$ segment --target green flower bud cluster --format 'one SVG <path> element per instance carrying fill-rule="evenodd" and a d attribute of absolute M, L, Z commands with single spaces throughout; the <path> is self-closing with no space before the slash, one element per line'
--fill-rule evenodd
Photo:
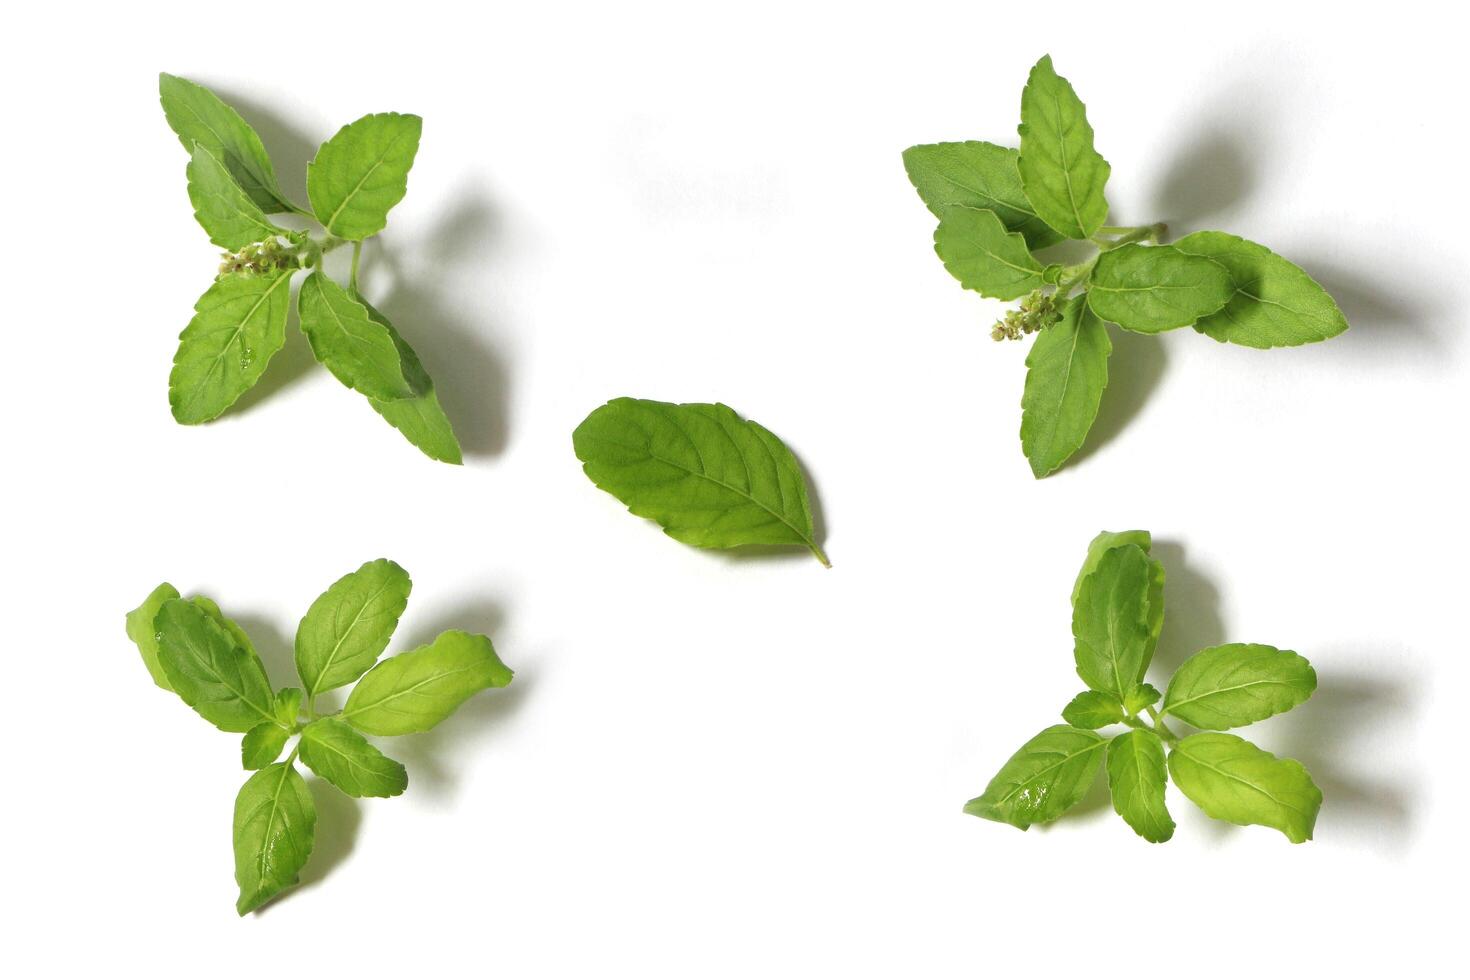
<path fill-rule="evenodd" d="M 271 274 L 300 267 L 297 249 L 294 243 L 286 243 L 276 236 L 264 241 L 247 245 L 238 252 L 223 252 L 217 277 L 222 278 L 228 275 L 239 275 L 254 276 Z"/>
<path fill-rule="evenodd" d="M 1044 294 L 1037 290 L 1024 297 L 1019 308 L 1007 311 L 1004 318 L 996 322 L 991 332 L 994 341 L 1018 340 L 1027 335 L 1039 332 L 1060 320 L 1062 315 L 1054 294 Z"/>

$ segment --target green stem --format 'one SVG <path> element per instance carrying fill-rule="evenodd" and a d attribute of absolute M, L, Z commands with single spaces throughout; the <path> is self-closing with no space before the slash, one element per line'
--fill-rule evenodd
<path fill-rule="evenodd" d="M 361 252 L 362 242 L 359 240 L 353 242 L 353 248 L 349 280 L 351 292 L 358 293 L 358 277 L 359 263 Z"/>
<path fill-rule="evenodd" d="M 1105 226 L 1099 230 L 1099 234 L 1089 239 L 1103 251 L 1105 251 L 1135 242 L 1146 241 L 1156 244 L 1168 228 L 1162 222 L 1150 225 L 1130 227 Z M 1106 235 L 1118 236 L 1113 238 L 1101 237 Z"/>

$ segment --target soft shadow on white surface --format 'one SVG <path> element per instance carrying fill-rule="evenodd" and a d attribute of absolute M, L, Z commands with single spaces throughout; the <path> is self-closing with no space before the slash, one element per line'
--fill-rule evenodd
<path fill-rule="evenodd" d="M 1151 396 L 1162 380 L 1168 361 L 1165 345 L 1157 338 L 1133 333 L 1109 325 L 1107 329 L 1113 345 L 1113 351 L 1108 360 L 1108 383 L 1101 398 L 1098 413 L 1082 447 L 1067 461 L 1064 468 L 1082 463 L 1116 439 L 1143 410 Z"/>
<path fill-rule="evenodd" d="M 514 718 L 535 686 L 535 679 L 543 661 L 539 656 L 525 662 L 497 646 L 497 652 L 516 674 L 510 686 L 476 693 L 449 718 L 429 731 L 384 741 L 381 747 L 409 769 L 409 790 L 430 798 L 447 799 L 453 796 L 477 742 L 491 738 Z M 487 635 L 494 641 L 506 618 L 502 606 L 492 600 L 470 601 L 454 607 L 405 635 L 395 648 L 411 649 L 427 643 L 444 631 L 454 629 Z"/>
<path fill-rule="evenodd" d="M 1390 854 L 1404 852 L 1412 841 L 1414 828 L 1410 801 L 1415 785 L 1422 782 L 1412 758 L 1394 761 L 1392 769 L 1375 771 L 1355 761 L 1366 757 L 1353 747 L 1372 742 L 1382 744 L 1395 741 L 1414 715 L 1415 692 L 1398 677 L 1374 670 L 1350 674 L 1329 671 L 1323 664 L 1363 659 L 1356 655 L 1323 650 L 1314 660 L 1318 668 L 1318 689 L 1307 702 L 1288 713 L 1277 723 L 1284 731 L 1273 738 L 1272 752 L 1299 760 L 1308 770 L 1324 796 L 1317 837 L 1326 838 L 1321 825 L 1332 824 L 1332 836 L 1347 835 Z"/>

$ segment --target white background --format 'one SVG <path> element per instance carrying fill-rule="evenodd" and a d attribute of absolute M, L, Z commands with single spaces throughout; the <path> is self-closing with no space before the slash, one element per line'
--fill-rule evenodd
<path fill-rule="evenodd" d="M 152 976 L 483 974 L 504 977 L 923 977 L 1143 970 L 1203 977 L 1422 967 L 1459 940 L 1464 847 L 1466 285 L 1463 45 L 1427 5 L 1396 3 L 1391 17 L 1281 4 L 902 4 L 886 12 L 745 3 L 443 5 L 53 5 L 10 15 L 4 66 L 6 562 L 5 946 L 21 977 L 136 963 Z M 988 340 L 998 307 L 960 289 L 930 251 L 931 219 L 904 178 L 899 152 L 913 142 L 1013 138 L 1025 72 L 1047 50 L 1080 91 L 1114 174 L 1108 192 L 1116 221 L 1233 230 L 1298 261 L 1335 293 L 1353 326 L 1339 340 L 1267 353 L 1220 345 L 1193 333 L 1118 338 L 1103 416 L 1084 456 L 1048 481 L 1032 480 L 1017 441 L 1024 346 Z M 208 427 L 174 425 L 165 390 L 175 340 L 218 260 L 190 215 L 181 150 L 156 104 L 160 68 L 212 86 L 257 126 L 297 199 L 316 143 L 367 111 L 414 111 L 426 121 L 407 196 L 366 254 L 366 291 L 422 353 L 470 455 L 463 469 L 429 462 L 291 342 L 244 406 Z M 123 632 L 123 615 L 161 580 L 212 595 L 248 628 L 283 686 L 295 622 L 334 578 L 378 555 L 403 563 L 416 585 L 394 652 L 452 626 L 488 631 L 518 678 L 430 733 L 383 746 L 410 767 L 407 795 L 355 805 L 326 788 L 307 884 L 256 917 L 235 918 L 229 822 L 240 772 L 237 744 L 152 685 Z M 1081 813 L 1025 834 L 960 813 L 1003 761 L 1074 695 L 1067 596 L 1087 541 L 1098 529 L 1151 528 L 1170 576 L 1160 669 L 1224 639 L 1289 646 L 1310 658 L 1322 679 L 1316 698 L 1246 735 L 1307 764 L 1327 797 L 1311 844 L 1211 822 L 1171 790 L 1175 840 L 1146 845 L 1095 796 Z M 590 485 L 573 457 L 569 432 L 596 405 L 621 395 L 727 403 L 774 429 L 810 469 L 833 570 L 806 557 L 737 559 L 682 547 Z"/>

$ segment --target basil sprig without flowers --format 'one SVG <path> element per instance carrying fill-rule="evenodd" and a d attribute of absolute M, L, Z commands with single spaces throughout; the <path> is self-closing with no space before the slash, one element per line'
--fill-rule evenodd
<path fill-rule="evenodd" d="M 292 202 L 279 188 L 271 160 L 259 136 L 239 114 L 208 89 L 174 75 L 160 75 L 160 95 L 165 117 L 190 156 L 186 172 L 193 213 L 212 243 L 225 250 L 216 280 L 195 304 L 195 314 L 181 334 L 169 381 L 169 402 L 176 421 L 195 425 L 218 418 L 261 379 L 272 357 L 284 347 L 293 276 L 306 271 L 297 302 L 300 326 L 314 355 L 341 383 L 365 396 L 376 411 L 430 458 L 454 464 L 462 463 L 462 452 L 430 379 L 414 351 L 388 320 L 359 294 L 358 269 L 363 243 L 384 229 L 389 211 L 404 197 L 423 122 L 416 114 L 372 113 L 344 127 L 322 145 L 307 169 L 308 208 Z M 323 271 L 323 255 L 349 244 L 353 250 L 348 283 L 344 288 Z M 286 229 L 271 218 L 286 213 L 318 225 L 317 233 Z"/>
<path fill-rule="evenodd" d="M 1061 710 L 1065 724 L 1048 727 L 1024 744 L 1002 767 L 981 795 L 964 806 L 967 813 L 1024 829 L 1055 820 L 1081 801 L 1105 767 L 1114 809 L 1139 836 L 1153 843 L 1171 839 L 1175 825 L 1164 800 L 1168 780 L 1210 817 L 1237 824 L 1274 827 L 1295 844 L 1311 839 L 1323 796 L 1304 767 L 1294 760 L 1279 758 L 1226 731 L 1290 710 L 1308 699 L 1316 687 L 1316 673 L 1307 661 L 1295 653 L 1260 644 L 1228 644 L 1199 651 L 1179 666 L 1162 694 L 1144 680 L 1163 625 L 1164 566 L 1149 554 L 1151 540 L 1147 531 L 1103 532 L 1092 542 L 1072 594 L 1075 670 L 1088 687 Z M 1170 718 L 1202 731 L 1181 736 L 1168 725 Z M 1098 730 L 1122 725 L 1124 730 L 1106 734 Z"/>
<path fill-rule="evenodd" d="M 182 598 L 174 587 L 164 582 L 127 616 L 126 627 L 156 685 L 173 692 L 216 728 L 241 735 L 242 767 L 253 772 L 236 796 L 233 833 L 238 914 L 251 913 L 296 883 L 315 843 L 316 811 L 310 791 L 295 764 L 298 759 L 317 776 L 351 797 L 393 797 L 407 789 L 407 771 L 364 737 L 402 735 L 430 730 L 478 691 L 509 685 L 514 673 L 499 659 L 488 636 L 448 630 L 424 646 L 380 660 L 405 608 L 412 584 L 406 572 L 394 562 L 379 558 L 340 578 L 312 604 L 297 628 L 294 660 L 301 686 L 275 690 L 248 636 L 207 597 Z M 322 694 L 355 683 L 339 712 L 320 712 L 317 701 Z M 298 739 L 283 761 L 278 761 L 292 739 Z"/>
<path fill-rule="evenodd" d="M 1084 444 L 1108 382 L 1109 324 L 1148 335 L 1189 326 L 1216 340 L 1256 348 L 1295 346 L 1331 338 L 1347 329 L 1347 321 L 1328 293 L 1300 268 L 1261 245 L 1218 231 L 1199 231 L 1168 245 L 1160 243 L 1164 225 L 1109 226 L 1105 190 L 1112 168 L 1096 149 L 1083 103 L 1046 56 L 1033 67 L 1022 95 L 1019 150 L 979 141 L 917 145 L 903 152 L 906 172 L 925 204 L 939 220 L 933 244 L 946 269 L 965 287 L 992 299 L 1021 302 L 991 329 L 996 341 L 1037 334 L 1027 359 L 1020 434 L 1023 452 L 1038 479 L 1055 471 Z M 1047 249 L 1064 241 L 1086 242 L 1096 250 L 1081 261 L 1049 261 Z"/>

